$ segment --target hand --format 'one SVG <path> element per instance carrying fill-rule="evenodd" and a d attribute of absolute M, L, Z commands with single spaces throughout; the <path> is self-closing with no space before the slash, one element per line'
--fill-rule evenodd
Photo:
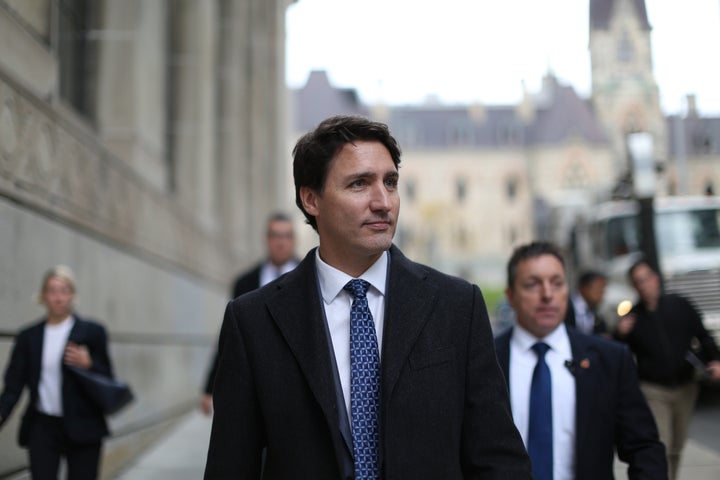
<path fill-rule="evenodd" d="M 213 411 L 212 395 L 208 394 L 202 394 L 199 407 L 201 412 L 207 416 L 211 415 Z"/>
<path fill-rule="evenodd" d="M 707 372 L 711 380 L 716 381 L 720 380 L 720 361 L 712 361 L 707 364 Z"/>
<path fill-rule="evenodd" d="M 90 369 L 92 366 L 92 360 L 86 346 L 76 344 L 72 342 L 68 342 L 64 354 L 64 363 L 70 365 L 79 367 L 85 369 Z"/>
<path fill-rule="evenodd" d="M 636 318 L 634 314 L 629 314 L 620 318 L 617 324 L 617 332 L 620 337 L 624 337 L 628 335 L 633 329 L 636 321 Z"/>

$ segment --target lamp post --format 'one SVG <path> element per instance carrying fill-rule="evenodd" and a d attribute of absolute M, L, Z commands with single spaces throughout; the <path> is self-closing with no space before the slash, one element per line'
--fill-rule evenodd
<path fill-rule="evenodd" d="M 640 248 L 651 267 L 659 273 L 662 279 L 656 244 L 654 208 L 653 204 L 656 187 L 656 173 L 652 134 L 645 132 L 627 134 L 627 145 L 631 163 L 633 182 L 633 192 L 639 206 L 640 238 Z"/>

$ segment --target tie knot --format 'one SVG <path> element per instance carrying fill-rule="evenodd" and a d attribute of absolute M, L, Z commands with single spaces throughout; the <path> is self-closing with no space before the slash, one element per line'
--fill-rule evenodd
<path fill-rule="evenodd" d="M 353 279 L 347 283 L 343 288 L 350 293 L 356 298 L 366 298 L 366 293 L 370 285 L 367 281 L 360 279 Z"/>
<path fill-rule="evenodd" d="M 536 342 L 532 347 L 539 359 L 542 359 L 550 348 L 546 343 L 542 342 Z"/>

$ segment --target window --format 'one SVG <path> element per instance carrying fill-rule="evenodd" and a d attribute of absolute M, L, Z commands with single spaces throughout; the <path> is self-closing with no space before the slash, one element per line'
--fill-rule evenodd
<path fill-rule="evenodd" d="M 700 154 L 711 154 L 713 151 L 713 140 L 711 135 L 707 132 L 698 132 L 693 135 L 692 140 L 693 146 L 695 153 Z"/>
<path fill-rule="evenodd" d="M 720 247 L 720 213 L 712 208 L 705 210 L 697 210 L 661 213 L 656 215 L 656 234 L 659 252 L 666 254 L 687 254 L 710 248 L 714 249 Z"/>
<path fill-rule="evenodd" d="M 98 3 L 90 0 L 58 0 L 56 4 L 58 21 L 57 42 L 56 46 L 60 69 L 59 88 L 60 97 L 81 114 L 90 119 L 94 120 L 95 116 L 96 81 L 97 65 L 97 44 L 91 40 L 91 31 L 95 30 L 97 25 Z"/>
<path fill-rule="evenodd" d="M 499 125 L 496 131 L 496 137 L 498 145 L 516 145 L 520 144 L 520 133 L 518 129 L 513 125 Z"/>
<path fill-rule="evenodd" d="M 414 202 L 416 195 L 416 188 L 415 179 L 409 178 L 403 182 L 405 186 L 405 197 L 408 202 Z"/>
<path fill-rule="evenodd" d="M 588 176 L 583 165 L 578 161 L 573 161 L 564 172 L 563 186 L 566 188 L 576 188 L 574 189 L 584 188 L 588 183 Z"/>
<path fill-rule="evenodd" d="M 517 196 L 518 182 L 516 177 L 510 177 L 506 182 L 506 194 L 509 201 L 513 201 Z"/>
<path fill-rule="evenodd" d="M 609 219 L 607 223 L 606 228 L 607 254 L 609 259 L 635 252 L 640 251 L 640 228 L 638 216 L 628 215 Z"/>
<path fill-rule="evenodd" d="M 451 146 L 456 146 L 469 145 L 473 143 L 473 133 L 472 129 L 469 125 L 462 123 L 458 123 L 449 127 L 448 137 L 448 141 Z"/>
<path fill-rule="evenodd" d="M 627 32 L 628 31 L 623 30 L 620 38 L 618 42 L 617 51 L 617 60 L 624 63 L 628 63 L 634 60 L 634 50 L 632 42 Z"/>
<path fill-rule="evenodd" d="M 459 203 L 463 203 L 465 201 L 467 194 L 467 182 L 464 177 L 456 178 L 456 198 Z"/>

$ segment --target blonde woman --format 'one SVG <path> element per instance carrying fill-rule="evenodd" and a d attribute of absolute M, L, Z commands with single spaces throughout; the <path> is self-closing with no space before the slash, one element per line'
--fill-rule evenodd
<path fill-rule="evenodd" d="M 66 366 L 70 365 L 95 371 L 113 377 L 113 372 L 108 354 L 106 331 L 100 324 L 81 319 L 73 310 L 76 294 L 75 284 L 72 272 L 67 266 L 56 266 L 47 271 L 42 280 L 39 301 L 46 307 L 46 316 L 17 335 L 11 358 L 4 377 L 4 390 L 0 396 L 0 427 L 10 415 L 24 388 L 29 388 L 30 399 L 21 423 L 18 439 L 20 445 L 28 449 L 31 473 L 34 480 L 57 479 L 60 457 L 65 457 L 69 480 L 97 479 L 102 440 L 109 432 L 103 413 L 82 390 L 77 380 Z"/>

